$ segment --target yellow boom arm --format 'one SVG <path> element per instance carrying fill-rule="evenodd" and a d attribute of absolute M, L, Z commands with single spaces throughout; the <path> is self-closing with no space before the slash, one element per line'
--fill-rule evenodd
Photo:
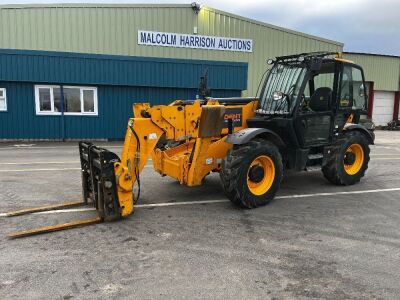
<path fill-rule="evenodd" d="M 134 117 L 129 120 L 120 162 L 114 162 L 114 168 L 119 204 L 121 208 L 121 216 L 126 216 L 132 213 L 134 208 L 133 186 L 151 155 L 154 169 L 162 175 L 167 175 L 176 179 L 182 184 L 190 186 L 200 185 L 205 176 L 212 171 L 219 171 L 222 160 L 232 145 L 224 142 L 229 129 L 224 127 L 227 118 L 237 118 L 241 122 L 233 129 L 238 130 L 246 126 L 245 120 L 254 115 L 254 108 L 258 102 L 254 101 L 241 105 L 220 105 L 218 101 L 210 99 L 205 105 L 201 105 L 200 101 L 195 101 L 191 104 L 184 105 L 184 101 L 176 101 L 168 106 L 159 106 L 151 107 L 147 104 L 134 104 Z M 236 113 L 229 113 L 230 108 L 236 110 Z"/>

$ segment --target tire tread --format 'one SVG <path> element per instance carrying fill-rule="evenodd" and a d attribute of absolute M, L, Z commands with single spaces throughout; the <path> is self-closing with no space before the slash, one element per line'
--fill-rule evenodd
<path fill-rule="evenodd" d="M 279 188 L 279 185 L 282 179 L 283 167 L 281 155 L 278 148 L 272 143 L 264 139 L 255 139 L 243 145 L 235 145 L 232 149 L 228 151 L 226 158 L 222 161 L 222 167 L 220 173 L 221 182 L 226 196 L 236 205 L 247 208 L 254 208 L 268 203 L 274 197 L 275 193 Z M 240 190 L 240 186 L 244 184 L 243 182 L 238 182 L 241 180 L 239 175 L 243 160 L 253 151 L 266 151 L 276 157 L 278 162 L 275 166 L 276 172 L 280 178 L 277 178 L 278 184 L 272 192 L 269 197 L 265 199 L 262 203 L 259 201 L 255 201 L 254 197 L 249 197 L 243 194 Z"/>
<path fill-rule="evenodd" d="M 368 164 L 370 159 L 370 150 L 368 140 L 364 136 L 364 135 L 358 132 L 349 132 L 335 142 L 327 159 L 326 164 L 322 167 L 322 171 L 325 178 L 332 183 L 336 185 L 351 185 L 359 182 L 362 177 L 364 177 L 365 173 L 368 168 Z M 366 151 L 364 151 L 364 161 L 363 165 L 361 169 L 356 175 L 350 176 L 344 173 L 341 169 L 343 162 L 344 149 L 343 145 L 347 145 L 349 141 L 359 138 L 360 137 Z"/>

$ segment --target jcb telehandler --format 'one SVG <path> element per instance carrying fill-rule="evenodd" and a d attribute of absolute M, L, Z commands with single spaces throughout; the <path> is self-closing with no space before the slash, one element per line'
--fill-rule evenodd
<path fill-rule="evenodd" d="M 199 186 L 210 172 L 219 172 L 225 194 L 233 203 L 246 208 L 253 208 L 267 204 L 272 199 L 279 188 L 284 170 L 292 169 L 300 171 L 318 167 L 329 181 L 338 185 L 353 185 L 363 177 L 368 166 L 370 150 L 369 145 L 374 143 L 374 137 L 368 130 L 359 124 L 360 116 L 367 113 L 367 95 L 362 68 L 350 61 L 342 59 L 339 54 L 316 52 L 280 57 L 268 61 L 272 67 L 267 72 L 258 98 L 210 98 L 199 100 L 179 100 L 167 105 L 150 106 L 145 103 L 133 104 L 134 117 L 129 119 L 121 157 L 107 150 L 86 142 L 79 142 L 82 177 L 83 201 L 14 212 L 10 216 L 80 204 L 93 203 L 98 212 L 99 218 L 79 221 L 14 233 L 11 238 L 74 227 L 97 222 L 113 220 L 128 216 L 134 212 L 134 183 L 138 184 L 140 194 L 140 175 L 150 156 L 155 170 L 163 176 L 169 176 L 188 186 Z"/>

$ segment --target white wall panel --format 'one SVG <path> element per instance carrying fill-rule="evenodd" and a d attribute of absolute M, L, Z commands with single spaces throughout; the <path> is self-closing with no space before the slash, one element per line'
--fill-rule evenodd
<path fill-rule="evenodd" d="M 375 125 L 380 126 L 386 126 L 388 122 L 392 121 L 393 117 L 394 103 L 394 98 L 395 94 L 394 92 L 380 91 L 375 91 L 374 94 L 373 115 L 372 118 Z"/>

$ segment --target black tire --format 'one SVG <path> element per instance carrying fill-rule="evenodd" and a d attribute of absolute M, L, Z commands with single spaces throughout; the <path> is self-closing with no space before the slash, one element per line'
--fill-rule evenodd
<path fill-rule="evenodd" d="M 370 158 L 370 152 L 369 143 L 365 135 L 359 132 L 355 131 L 346 134 L 336 142 L 329 155 L 327 158 L 326 164 L 322 167 L 322 171 L 326 179 L 332 183 L 338 185 L 352 185 L 359 182 L 361 178 L 365 175 L 366 170 L 368 169 L 368 165 Z M 349 174 L 345 168 L 346 162 L 345 162 L 347 150 L 348 150 L 350 146 L 355 144 L 361 146 L 363 153 L 363 159 L 361 167 L 355 174 Z"/>
<path fill-rule="evenodd" d="M 248 143 L 241 145 L 235 145 L 228 153 L 222 163 L 222 167 L 220 172 L 220 176 L 223 188 L 226 195 L 234 204 L 247 208 L 253 208 L 265 205 L 273 199 L 280 185 L 283 174 L 283 169 L 282 158 L 278 148 L 272 143 L 263 139 L 254 139 Z M 248 183 L 249 170 L 253 161 L 261 156 L 266 156 L 272 161 L 275 173 L 272 183 L 268 190 L 265 193 L 258 195 L 253 194 L 249 188 Z"/>

